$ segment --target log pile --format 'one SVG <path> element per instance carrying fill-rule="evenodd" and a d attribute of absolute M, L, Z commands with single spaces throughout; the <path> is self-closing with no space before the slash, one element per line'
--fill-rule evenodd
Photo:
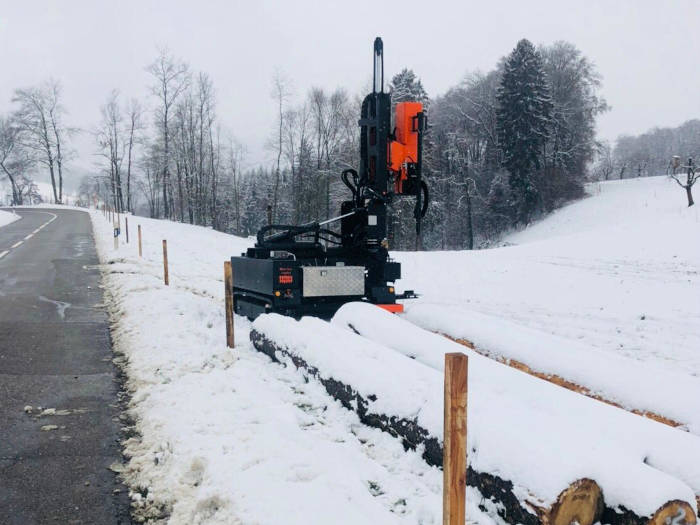
<path fill-rule="evenodd" d="M 692 506 L 687 501 L 675 500 L 663 502 L 655 513 L 641 513 L 617 504 L 614 508 L 605 503 L 605 487 L 588 478 L 576 479 L 560 487 L 558 496 L 539 494 L 537 487 L 524 486 L 520 480 L 504 478 L 501 468 L 494 472 L 483 471 L 470 459 L 467 474 L 467 484 L 477 489 L 484 498 L 494 504 L 500 517 L 507 523 L 529 525 L 569 525 L 575 522 L 581 525 L 591 525 L 598 522 L 614 525 L 641 525 L 649 523 L 668 525 L 695 525 L 696 517 Z M 272 324 L 255 322 L 250 333 L 251 341 L 256 349 L 266 354 L 274 361 L 293 366 L 307 378 L 319 382 L 331 397 L 337 400 L 347 409 L 355 412 L 363 424 L 380 429 L 399 439 L 406 449 L 418 450 L 428 465 L 442 467 L 442 438 L 434 425 L 425 424 L 418 418 L 379 410 L 382 393 L 368 388 L 371 382 L 356 380 L 364 386 L 358 389 L 352 374 L 343 373 L 342 368 L 335 368 L 335 373 L 326 372 L 328 361 L 316 359 L 320 353 L 341 355 L 343 343 L 338 337 L 330 337 L 325 341 L 316 340 L 317 353 L 299 350 L 303 346 L 314 346 L 303 340 L 303 330 L 293 335 L 300 339 L 300 348 L 289 342 L 295 340 L 290 335 L 295 327 L 291 324 L 281 329 L 269 330 Z M 397 384 L 408 384 L 409 376 L 402 377 L 400 371 L 384 372 L 392 373 Z M 279 318 L 280 323 L 296 323 L 291 320 Z M 421 367 L 415 360 L 407 359 L 410 364 Z M 476 449 L 469 449 L 468 455 L 479 453 Z M 376 344 L 366 339 L 367 345 Z"/>
<path fill-rule="evenodd" d="M 468 467 L 467 484 L 476 488 L 486 498 L 500 505 L 499 514 L 507 523 L 529 525 L 567 525 L 575 521 L 581 525 L 592 525 L 598 521 L 603 512 L 603 502 L 601 490 L 594 481 L 586 479 L 576 481 L 564 489 L 555 503 L 546 507 L 530 502 L 521 502 L 515 494 L 513 483 L 491 474 L 476 471 Z M 422 456 L 429 465 L 442 467 L 443 455 L 442 442 L 414 421 L 387 414 L 375 413 L 368 409 L 373 396 L 365 397 L 348 384 L 333 378 L 326 377 L 315 367 L 285 346 L 278 344 L 253 328 L 250 333 L 250 338 L 255 348 L 277 362 L 290 362 L 308 378 L 312 378 L 321 383 L 329 394 L 347 409 L 356 412 L 362 423 L 382 430 L 400 439 L 406 449 L 415 450 L 422 447 Z M 533 496 L 532 501 L 538 500 Z"/>

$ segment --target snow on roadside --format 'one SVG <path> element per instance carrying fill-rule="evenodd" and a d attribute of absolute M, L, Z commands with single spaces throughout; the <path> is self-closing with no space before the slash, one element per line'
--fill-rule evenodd
<path fill-rule="evenodd" d="M 13 222 L 20 219 L 21 217 L 13 212 L 10 211 L 0 210 L 0 227 L 4 226 Z"/>
<path fill-rule="evenodd" d="M 427 466 L 418 453 L 405 452 L 398 440 L 360 424 L 356 416 L 331 399 L 319 384 L 307 383 L 293 370 L 282 367 L 254 350 L 248 340 L 249 322 L 236 317 L 236 349 L 231 351 L 225 347 L 223 308 L 223 260 L 244 250 L 250 241 L 203 228 L 136 217 L 130 218 L 130 244 L 113 249 L 112 227 L 98 211 L 91 212 L 113 327 L 114 348 L 126 373 L 131 398 L 128 410 L 138 433 L 125 442 L 125 453 L 129 459 L 122 474 L 130 488 L 137 516 L 166 518 L 169 523 L 395 523 L 436 524 L 441 522 L 442 472 Z M 171 286 L 163 286 L 161 239 L 168 238 Z M 472 493 L 468 514 L 473 522 L 490 525 L 494 522 L 477 508 L 478 497 Z M 138 223 L 143 227 L 144 259 L 138 259 L 135 235 Z"/>

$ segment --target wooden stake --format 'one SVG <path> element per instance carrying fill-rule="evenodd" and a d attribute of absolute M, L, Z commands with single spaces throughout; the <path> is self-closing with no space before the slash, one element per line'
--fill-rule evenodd
<path fill-rule="evenodd" d="M 227 346 L 230 348 L 234 348 L 234 321 L 233 298 L 233 275 L 231 261 L 224 261 L 224 277 L 225 293 L 226 327 Z"/>
<path fill-rule="evenodd" d="M 468 358 L 464 353 L 447 353 L 445 357 L 444 400 L 444 431 L 443 464 L 443 525 L 463 525 L 465 521 L 465 514 L 467 455 L 467 392 Z"/>
<path fill-rule="evenodd" d="M 142 242 L 141 225 L 139 224 L 137 228 L 138 232 L 138 245 L 139 257 L 142 257 Z"/>
<path fill-rule="evenodd" d="M 128 217 L 125 217 L 125 224 L 126 240 L 127 245 L 129 242 L 129 234 L 128 221 Z"/>
<path fill-rule="evenodd" d="M 163 239 L 162 243 L 163 249 L 163 255 L 164 277 L 164 281 L 165 285 L 169 285 L 168 265 L 167 248 L 167 241 Z"/>

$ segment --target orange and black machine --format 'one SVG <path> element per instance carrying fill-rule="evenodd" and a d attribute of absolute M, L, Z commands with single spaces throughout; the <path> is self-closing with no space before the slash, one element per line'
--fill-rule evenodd
<path fill-rule="evenodd" d="M 299 317 L 303 315 L 330 316 L 343 304 L 352 301 L 368 301 L 393 312 L 401 312 L 403 307 L 396 300 L 417 297 L 411 290 L 397 295 L 394 284 L 401 276 L 401 265 L 390 258 L 387 237 L 387 212 L 395 198 L 406 196 L 415 197 L 414 216 L 417 236 L 429 202 L 427 186 L 423 178 L 422 163 L 423 138 L 428 123 L 422 104 L 415 101 L 399 101 L 395 107 L 393 128 L 391 94 L 384 91 L 383 44 L 381 38 L 376 38 L 374 44 L 373 91 L 365 97 L 361 107 L 360 130 L 360 170 L 345 169 L 340 177 L 351 193 L 351 198 L 341 203 L 340 216 L 299 225 L 271 224 L 259 229 L 256 245 L 240 255 L 231 258 L 234 275 L 234 310 L 252 319 L 263 313 L 273 312 Z"/>

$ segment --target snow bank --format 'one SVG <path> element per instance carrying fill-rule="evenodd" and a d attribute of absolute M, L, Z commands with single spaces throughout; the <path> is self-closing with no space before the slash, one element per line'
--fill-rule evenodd
<path fill-rule="evenodd" d="M 680 499 L 695 505 L 695 494 L 700 494 L 700 438 L 579 395 L 505 366 L 366 303 L 350 303 L 341 308 L 331 323 L 349 330 L 345 338 L 335 334 L 333 347 L 317 345 L 316 353 L 324 353 L 323 360 L 335 360 L 335 371 L 354 385 L 354 381 L 366 383 L 374 377 L 366 366 L 363 377 L 351 377 L 366 353 L 381 355 L 376 344 L 387 345 L 382 355 L 387 360 L 376 370 L 392 370 L 394 391 L 387 391 L 383 383 L 376 383 L 373 390 L 389 397 L 400 395 L 397 390 L 410 381 L 425 381 L 428 376 L 415 366 L 423 364 L 437 371 L 443 370 L 445 352 L 465 352 L 469 357 L 469 449 L 477 450 L 469 456 L 472 467 L 483 472 L 495 472 L 546 498 L 555 498 L 559 490 L 576 479 L 587 477 L 595 480 L 602 487 L 607 506 L 630 509 L 641 516 L 650 516 L 667 501 Z M 418 397 L 412 399 L 412 413 L 441 412 L 442 393 L 433 391 L 434 398 L 426 401 Z M 412 358 L 399 367 L 388 348 Z M 369 350 L 361 347 L 361 341 L 354 331 L 374 341 Z M 284 337 L 290 342 L 295 327 L 286 322 Z M 315 355 L 302 346 L 302 354 L 316 360 Z M 352 368 L 345 368 L 336 361 L 353 362 Z M 439 435 L 441 428 L 431 427 L 430 431 Z M 322 334 L 324 329 L 319 325 L 317 334 Z"/>
<path fill-rule="evenodd" d="M 509 360 L 513 359 L 525 364 L 535 371 L 557 376 L 580 385 L 584 385 L 594 393 L 625 408 L 654 413 L 684 424 L 689 431 L 700 435 L 700 378 L 695 377 L 669 370 L 651 368 L 639 361 L 601 351 L 589 345 L 530 328 L 490 315 L 486 315 L 463 308 L 424 304 L 407 304 L 405 318 L 426 329 L 448 335 L 456 339 L 467 339 L 475 345 L 479 352 L 498 359 Z"/>
<path fill-rule="evenodd" d="M 4 226 L 13 222 L 20 219 L 21 217 L 13 212 L 10 211 L 0 210 L 0 227 Z"/>
<path fill-rule="evenodd" d="M 125 244 L 124 222 L 118 250 L 113 250 L 112 226 L 100 212 L 91 212 L 113 326 L 114 349 L 127 376 L 127 387 L 131 395 L 128 411 L 137 434 L 123 443 L 128 460 L 121 473 L 130 488 L 136 516 L 143 518 L 165 517 L 170 524 L 256 523 L 260 524 L 367 523 L 408 524 L 441 524 L 442 473 L 388 435 L 359 423 L 358 417 L 332 400 L 319 384 L 305 382 L 299 375 L 274 363 L 250 347 L 247 320 L 235 317 L 237 347 L 232 351 L 226 347 L 223 300 L 223 260 L 246 249 L 250 241 L 203 228 L 130 216 L 130 244 Z M 471 490 L 467 514 L 480 525 L 493 525 L 494 521 L 478 508 L 479 497 Z M 170 286 L 163 286 L 161 239 L 169 240 Z M 139 259 L 135 227 L 142 225 L 144 257 Z"/>

